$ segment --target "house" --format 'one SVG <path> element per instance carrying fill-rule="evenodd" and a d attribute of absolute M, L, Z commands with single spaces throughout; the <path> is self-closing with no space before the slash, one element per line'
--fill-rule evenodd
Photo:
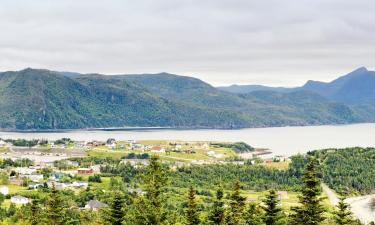
<path fill-rule="evenodd" d="M 39 187 L 43 187 L 44 185 L 44 183 L 40 182 L 36 183 L 32 183 L 28 185 L 28 188 L 31 189 L 35 189 Z"/>
<path fill-rule="evenodd" d="M 77 171 L 78 174 L 90 174 L 94 173 L 94 170 L 91 168 L 79 168 Z"/>
<path fill-rule="evenodd" d="M 29 201 L 29 199 L 25 197 L 17 195 L 18 196 L 15 196 L 11 197 L 11 203 L 16 204 L 27 204 Z"/>
<path fill-rule="evenodd" d="M 278 191 L 277 195 L 278 193 L 278 199 L 281 200 L 288 199 L 289 197 L 288 196 L 288 192 L 286 191 Z"/>
<path fill-rule="evenodd" d="M 223 154 L 217 153 L 214 151 L 208 151 L 207 154 L 208 156 L 216 158 L 222 158 L 225 156 Z"/>
<path fill-rule="evenodd" d="M 164 153 L 165 151 L 165 149 L 160 146 L 154 146 L 151 148 L 151 152 L 156 153 Z"/>
<path fill-rule="evenodd" d="M 24 176 L 27 177 L 29 179 L 33 182 L 37 182 L 43 180 L 44 176 L 43 178 L 43 174 L 30 174 L 32 175 L 28 175 Z"/>
<path fill-rule="evenodd" d="M 38 171 L 34 168 L 21 167 L 17 167 L 16 169 L 15 167 L 15 171 L 20 174 L 23 175 L 30 175 L 37 172 Z"/>
<path fill-rule="evenodd" d="M 107 206 L 106 204 L 101 202 L 97 200 L 91 200 L 85 205 L 85 209 L 90 209 L 94 211 L 97 211 L 104 207 L 108 207 Z"/>
<path fill-rule="evenodd" d="M 77 188 L 82 188 L 86 189 L 88 187 L 88 183 L 86 182 L 78 181 L 76 181 L 72 183 L 72 187 Z"/>
<path fill-rule="evenodd" d="M 10 194 L 9 193 L 9 188 L 6 186 L 0 186 L 0 193 L 4 195 Z"/>

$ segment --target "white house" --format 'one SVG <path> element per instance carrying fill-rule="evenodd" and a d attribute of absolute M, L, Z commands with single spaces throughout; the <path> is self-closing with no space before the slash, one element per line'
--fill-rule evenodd
<path fill-rule="evenodd" d="M 86 182 L 78 181 L 76 181 L 72 183 L 72 187 L 77 188 L 87 188 L 88 187 L 88 183 Z"/>
<path fill-rule="evenodd" d="M 91 200 L 85 205 L 85 209 L 92 209 L 90 210 L 96 211 L 102 208 L 107 206 L 107 205 L 99 201 L 95 200 Z"/>
<path fill-rule="evenodd" d="M 30 175 L 37 172 L 38 171 L 34 168 L 20 167 L 18 167 L 14 170 L 18 173 L 22 175 Z"/>
<path fill-rule="evenodd" d="M 19 196 L 15 196 L 11 197 L 11 203 L 16 204 L 27 204 L 29 201 L 29 199 L 25 197 L 21 196 L 17 195 Z"/>
<path fill-rule="evenodd" d="M 6 186 L 0 186 L 0 193 L 4 195 L 10 194 L 9 193 L 9 188 Z"/>
<path fill-rule="evenodd" d="M 30 175 L 25 176 L 32 181 L 35 182 L 37 182 L 43 180 L 43 174 L 32 174 Z"/>

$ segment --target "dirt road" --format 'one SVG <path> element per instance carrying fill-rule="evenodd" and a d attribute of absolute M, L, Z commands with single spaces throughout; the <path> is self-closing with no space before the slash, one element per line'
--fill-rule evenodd
<path fill-rule="evenodd" d="M 346 199 L 345 201 L 351 206 L 351 210 L 354 216 L 360 220 L 363 223 L 367 224 L 371 222 L 371 221 L 375 221 L 375 211 L 370 210 L 369 204 L 372 198 L 375 198 L 375 195 L 367 195 L 365 196 L 355 197 Z M 332 205 L 336 206 L 339 200 L 335 192 L 328 187 L 327 185 L 323 184 L 322 183 L 322 188 L 324 192 L 327 196 L 329 200 Z"/>

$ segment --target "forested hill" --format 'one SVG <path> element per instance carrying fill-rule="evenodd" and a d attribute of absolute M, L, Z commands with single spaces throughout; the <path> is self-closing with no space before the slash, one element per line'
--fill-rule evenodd
<path fill-rule="evenodd" d="M 11 129 L 61 129 L 107 127 L 144 126 L 198 128 L 196 127 L 215 128 L 231 128 L 300 125 L 335 124 L 372 121 L 371 113 L 361 111 L 342 103 L 338 103 L 313 92 L 304 90 L 287 93 L 283 93 L 268 91 L 258 91 L 246 94 L 229 93 L 218 89 L 198 79 L 184 76 L 179 76 L 165 73 L 157 74 L 107 76 L 98 74 L 84 74 L 32 69 L 26 69 L 21 71 L 7 72 L 0 73 L 0 128 Z"/>

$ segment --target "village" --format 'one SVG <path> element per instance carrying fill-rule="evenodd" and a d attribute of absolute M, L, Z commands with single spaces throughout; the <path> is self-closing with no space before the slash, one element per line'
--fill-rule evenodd
<path fill-rule="evenodd" d="M 101 165 L 93 161 L 89 163 L 82 163 L 79 159 L 92 157 L 101 158 L 109 157 L 120 160 L 120 163 L 128 164 L 134 167 L 147 166 L 149 155 L 156 154 L 165 163 L 169 164 L 173 168 L 194 165 L 217 164 L 235 164 L 240 165 L 261 163 L 271 166 L 275 163 L 287 164 L 290 160 L 286 157 L 273 156 L 271 151 L 267 149 L 257 149 L 243 143 L 188 142 L 184 141 L 138 141 L 134 140 L 118 141 L 112 138 L 104 142 L 100 141 L 74 141 L 67 138 L 53 141 L 41 140 L 0 140 L 0 156 L 1 160 L 0 167 L 0 193 L 4 196 L 6 204 L 12 204 L 21 205 L 29 203 L 28 195 L 34 190 L 46 188 L 54 188 L 58 190 L 70 190 L 77 192 L 85 190 L 93 183 L 101 182 Z M 106 205 L 96 200 L 89 200 L 83 209 L 97 210 Z M 129 187 L 128 192 L 144 193 L 140 189 Z M 280 196 L 285 199 L 288 193 L 280 192 Z"/>

